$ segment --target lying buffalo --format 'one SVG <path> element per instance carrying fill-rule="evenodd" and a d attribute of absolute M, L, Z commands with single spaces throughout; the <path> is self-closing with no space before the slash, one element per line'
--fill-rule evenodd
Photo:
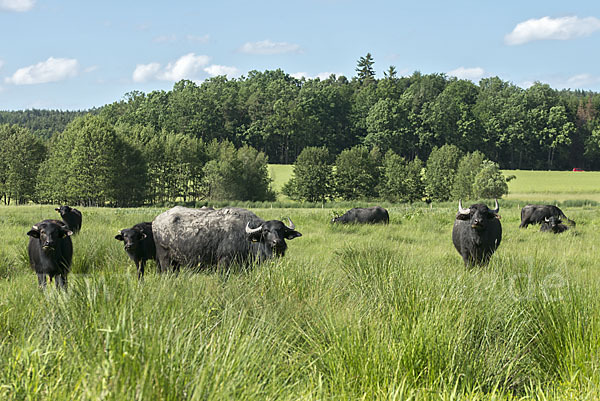
<path fill-rule="evenodd" d="M 555 234 L 564 232 L 564 231 L 568 230 L 568 226 L 562 224 L 562 220 L 558 217 L 552 216 L 545 219 L 545 221 L 541 224 L 540 231 L 545 232 L 551 232 Z"/>
<path fill-rule="evenodd" d="M 366 223 L 370 224 L 377 223 L 389 224 L 389 215 L 387 210 L 379 206 L 373 206 L 375 207 L 363 208 L 354 208 L 348 211 L 341 216 L 333 218 L 330 222 L 343 224 L 352 223 Z"/>
<path fill-rule="evenodd" d="M 227 266 L 233 262 L 246 263 L 265 260 L 274 256 L 283 256 L 287 248 L 286 239 L 290 240 L 301 236 L 289 218 L 289 226 L 278 220 L 265 221 L 250 211 L 241 208 L 205 209 L 191 209 L 177 206 L 155 217 L 152 225 L 158 261 L 163 270 L 172 267 L 175 271 L 184 266 L 203 268 L 210 265 Z"/>
<path fill-rule="evenodd" d="M 461 202 L 459 199 L 458 210 L 452 232 L 452 239 L 455 247 L 463 259 L 465 266 L 480 265 L 484 265 L 488 263 L 490 258 L 500 244 L 502 235 L 502 229 L 498 214 L 499 208 L 497 200 L 495 202 L 495 209 L 491 210 L 484 204 L 475 204 L 466 209 L 462 208 Z"/>
<path fill-rule="evenodd" d="M 138 275 L 138 279 L 143 279 L 146 261 L 150 259 L 156 260 L 156 253 L 155 244 L 152 231 L 152 223 L 148 222 L 142 222 L 144 223 L 139 223 L 130 228 L 122 229 L 114 238 L 120 241 L 123 241 L 125 250 L 131 260 L 135 263 Z M 157 266 L 157 270 L 160 270 L 160 266 Z"/>
<path fill-rule="evenodd" d="M 521 222 L 519 226 L 521 228 L 527 228 L 529 224 L 539 224 L 543 223 L 546 219 L 552 217 L 556 217 L 560 219 L 565 219 L 570 225 L 575 226 L 576 224 L 575 222 L 567 218 L 560 208 L 556 206 L 552 205 L 527 205 L 522 208 L 521 213 Z"/>
<path fill-rule="evenodd" d="M 69 273 L 72 260 L 73 252 L 72 242 L 70 237 L 73 233 L 62 221 L 56 220 L 44 220 L 32 226 L 31 230 L 26 233 L 29 237 L 28 250 L 29 261 L 32 269 L 37 273 L 38 279 L 38 284 L 42 287 L 46 287 L 46 276 L 50 276 L 50 281 L 55 278 L 56 287 L 66 287 L 67 283 L 67 274 Z"/>

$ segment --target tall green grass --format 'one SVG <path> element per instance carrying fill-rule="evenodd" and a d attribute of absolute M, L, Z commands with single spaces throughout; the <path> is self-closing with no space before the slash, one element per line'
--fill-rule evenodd
<path fill-rule="evenodd" d="M 535 228 L 519 229 L 519 208 L 502 206 L 503 241 L 488 267 L 466 270 L 449 237 L 457 205 L 433 207 L 390 207 L 391 224 L 370 226 L 330 226 L 330 209 L 255 209 L 265 220 L 291 216 L 303 236 L 288 242 L 287 256 L 240 272 L 183 272 L 177 276 L 156 274 L 151 263 L 143 283 L 137 282 L 135 268 L 114 236 L 118 229 L 151 219 L 163 209 L 83 209 L 84 221 L 81 233 L 73 238 L 75 254 L 68 290 L 39 290 L 24 253 L 29 225 L 56 214 L 50 206 L 0 208 L 0 239 L 3 244 L 0 260 L 0 399 L 217 400 L 229 399 L 260 400 L 341 400 L 384 399 L 389 400 L 596 399 L 600 393 L 600 346 L 598 249 L 600 218 L 594 207 L 577 207 L 564 212 L 578 223 L 576 230 L 559 235 L 544 234 Z"/>

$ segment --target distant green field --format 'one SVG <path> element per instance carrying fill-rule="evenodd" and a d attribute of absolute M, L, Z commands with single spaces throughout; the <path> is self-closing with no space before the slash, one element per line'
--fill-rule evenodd
<path fill-rule="evenodd" d="M 273 180 L 273 189 L 279 192 L 285 183 L 292 177 L 293 169 L 293 165 L 269 164 L 269 172 L 270 176 Z"/>
<path fill-rule="evenodd" d="M 504 170 L 503 173 L 508 176 L 514 174 L 517 178 L 509 182 L 509 192 L 508 199 L 515 199 L 549 201 L 555 200 L 560 201 L 574 199 L 584 199 L 600 201 L 600 172 L 545 171 L 511 170 Z"/>
<path fill-rule="evenodd" d="M 503 173 L 507 176 L 514 175 L 518 178 L 509 181 L 509 193 L 506 199 L 532 201 L 548 201 L 581 200 L 586 199 L 600 202 L 600 172 L 545 171 L 513 170 L 504 170 Z M 293 165 L 280 165 L 270 164 L 269 171 L 273 180 L 273 187 L 278 193 L 279 200 L 283 200 L 280 191 L 282 187 L 292 176 Z"/>

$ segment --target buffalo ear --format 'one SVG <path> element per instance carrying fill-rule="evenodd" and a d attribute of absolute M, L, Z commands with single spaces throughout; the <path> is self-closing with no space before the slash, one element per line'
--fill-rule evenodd
<path fill-rule="evenodd" d="M 122 234 L 117 234 L 114 238 L 120 241 L 124 241 L 124 236 L 123 238 Z"/>
<path fill-rule="evenodd" d="M 286 239 L 291 240 L 297 237 L 301 237 L 303 235 L 299 232 L 294 230 L 290 230 L 286 232 L 285 237 Z"/>
<path fill-rule="evenodd" d="M 40 238 L 40 233 L 36 226 L 33 226 L 33 229 L 27 232 L 27 235 L 34 238 Z"/>

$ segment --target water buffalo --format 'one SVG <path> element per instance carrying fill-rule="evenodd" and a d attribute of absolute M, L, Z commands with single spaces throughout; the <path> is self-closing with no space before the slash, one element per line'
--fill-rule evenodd
<path fill-rule="evenodd" d="M 157 260 L 156 255 L 156 251 L 151 222 L 142 222 L 144 223 L 139 223 L 130 228 L 122 229 L 114 238 L 120 241 L 123 241 L 125 250 L 130 258 L 135 263 L 139 279 L 143 278 L 146 261 L 150 259 Z M 157 270 L 160 271 L 160 267 L 157 261 Z"/>
<path fill-rule="evenodd" d="M 207 209 L 191 209 L 183 207 L 174 207 L 159 215 L 154 220 L 152 226 L 159 264 L 163 270 L 171 267 L 176 271 L 182 266 L 198 267 L 203 268 L 210 265 L 229 266 L 232 262 L 247 263 L 253 261 L 259 262 L 274 256 L 283 256 L 287 248 L 286 239 L 290 240 L 301 236 L 289 218 L 289 226 L 278 220 L 265 221 L 250 211 L 239 208 L 226 208 L 215 210 Z"/>
<path fill-rule="evenodd" d="M 455 247 L 463 259 L 465 266 L 480 265 L 484 265 L 488 263 L 490 258 L 500 244 L 502 235 L 502 229 L 498 214 L 499 208 L 497 200 L 495 200 L 495 209 L 491 210 L 484 204 L 475 204 L 466 209 L 462 208 L 461 202 L 459 199 L 458 210 L 452 232 L 452 239 Z"/>
<path fill-rule="evenodd" d="M 363 208 L 352 208 L 341 216 L 332 219 L 330 223 L 340 223 L 344 224 L 351 223 L 380 223 L 389 224 L 389 215 L 387 210 L 379 206 L 373 206 L 375 207 Z"/>
<path fill-rule="evenodd" d="M 82 215 L 80 211 L 67 205 L 63 205 L 58 208 L 54 208 L 61 216 L 61 217 L 64 222 L 69 228 L 73 233 L 77 233 L 80 231 L 82 223 Z"/>
<path fill-rule="evenodd" d="M 554 216 L 549 217 L 544 220 L 540 227 L 540 231 L 545 232 L 551 232 L 555 234 L 564 232 L 564 231 L 568 230 L 568 226 L 562 223 L 561 218 Z"/>
<path fill-rule="evenodd" d="M 57 288 L 61 287 L 65 288 L 67 284 L 67 275 L 69 272 L 72 260 L 73 251 L 72 242 L 70 237 L 73 233 L 62 221 L 56 220 L 44 220 L 32 226 L 31 230 L 26 233 L 29 237 L 28 250 L 29 260 L 31 268 L 37 273 L 39 286 L 46 288 L 46 276 L 50 276 L 50 282 L 56 276 L 55 284 Z"/>
<path fill-rule="evenodd" d="M 521 213 L 521 222 L 518 228 L 527 228 L 529 224 L 540 224 L 544 222 L 546 218 L 549 218 L 553 216 L 558 218 L 567 220 L 567 222 L 571 225 L 575 227 L 576 223 L 565 216 L 561 209 L 556 206 L 552 205 L 527 205 L 522 208 Z"/>

